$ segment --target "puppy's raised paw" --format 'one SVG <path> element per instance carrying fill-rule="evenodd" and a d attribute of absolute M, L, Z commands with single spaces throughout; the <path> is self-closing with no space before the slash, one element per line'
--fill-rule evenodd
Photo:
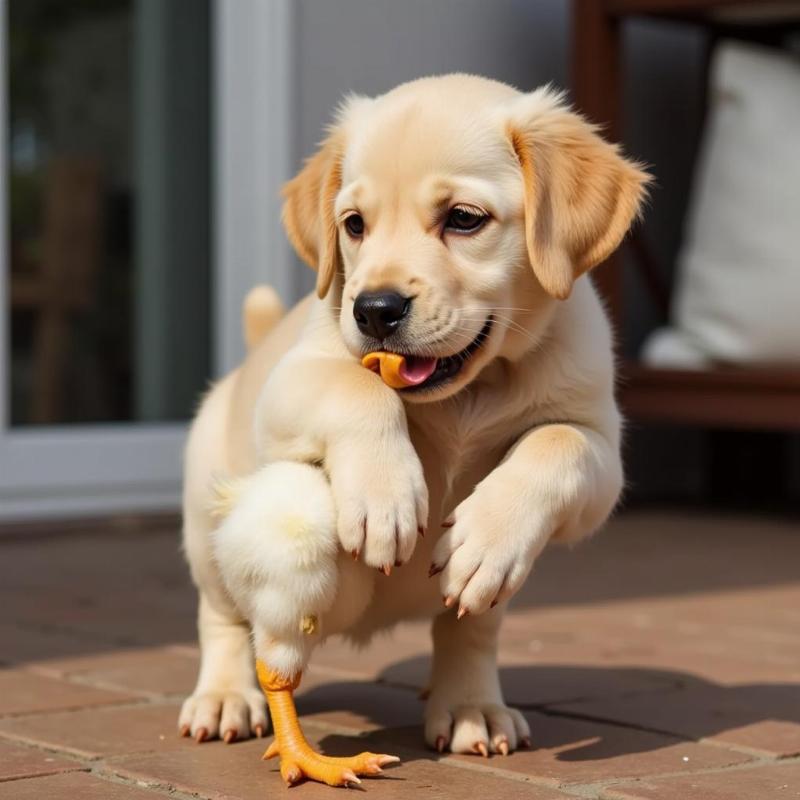
<path fill-rule="evenodd" d="M 388 576 L 394 566 L 403 566 L 411 557 L 420 533 L 427 525 L 428 495 L 421 464 L 415 450 L 406 435 L 398 435 L 395 441 L 374 444 L 370 446 L 354 444 L 341 448 L 330 464 L 331 484 L 338 512 L 337 528 L 343 549 Z"/>
<path fill-rule="evenodd" d="M 454 512 L 434 550 L 429 572 L 430 576 L 440 575 L 441 594 L 446 608 L 456 608 L 459 620 L 470 614 L 480 614 L 511 597 L 520 587 L 529 573 L 534 561 L 552 534 L 553 524 L 548 515 L 526 510 L 513 495 L 513 486 L 494 486 L 493 476 L 489 476 Z"/>

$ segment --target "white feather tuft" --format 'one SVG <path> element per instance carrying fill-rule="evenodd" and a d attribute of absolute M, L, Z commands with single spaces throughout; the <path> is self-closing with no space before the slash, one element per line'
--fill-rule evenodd
<path fill-rule="evenodd" d="M 229 515 L 236 503 L 238 499 L 243 481 L 239 479 L 224 477 L 226 478 L 216 478 L 212 487 L 212 497 L 209 508 L 211 515 L 215 520 L 220 521 Z"/>
<path fill-rule="evenodd" d="M 213 536 L 215 557 L 228 592 L 253 626 L 259 650 L 267 646 L 280 655 L 281 664 L 305 656 L 312 641 L 318 641 L 320 627 L 336 596 L 338 539 L 336 535 L 334 506 L 328 482 L 320 469 L 293 462 L 276 462 L 265 466 L 251 476 L 238 482 L 236 502 Z M 303 631 L 303 620 L 311 616 L 318 621 L 314 634 Z M 269 661 L 271 667 L 278 668 L 277 664 Z"/>

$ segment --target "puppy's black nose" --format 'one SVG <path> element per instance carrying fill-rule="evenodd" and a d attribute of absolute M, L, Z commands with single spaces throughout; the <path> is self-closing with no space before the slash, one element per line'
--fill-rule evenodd
<path fill-rule="evenodd" d="M 407 314 L 412 300 L 392 291 L 378 291 L 376 292 L 362 292 L 356 297 L 353 308 L 353 313 L 359 330 L 364 334 L 380 340 L 385 339 L 397 329 L 403 319 Z"/>

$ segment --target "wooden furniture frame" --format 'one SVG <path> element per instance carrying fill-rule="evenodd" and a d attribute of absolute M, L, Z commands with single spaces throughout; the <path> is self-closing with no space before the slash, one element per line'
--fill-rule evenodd
<path fill-rule="evenodd" d="M 11 311 L 28 310 L 36 314 L 32 355 L 33 367 L 31 399 L 28 421 L 33 424 L 59 423 L 71 334 L 70 317 L 90 308 L 94 301 L 94 284 L 99 265 L 103 219 L 101 171 L 97 163 L 88 159 L 63 158 L 55 160 L 48 170 L 45 188 L 41 263 L 34 272 L 11 273 Z"/>
<path fill-rule="evenodd" d="M 622 27 L 627 17 L 642 16 L 682 21 L 724 31 L 759 29 L 762 33 L 800 24 L 800 2 L 796 0 L 596 0 L 573 0 L 572 78 L 575 103 L 590 119 L 603 125 L 610 139 L 621 140 L 622 101 L 621 93 Z M 636 419 L 723 428 L 800 431 L 800 369 L 718 367 L 708 371 L 653 369 L 636 362 L 621 362 L 620 400 L 627 415 Z M 618 254 L 597 269 L 596 282 L 607 301 L 616 328 L 620 331 L 625 307 L 622 288 L 622 260 Z M 659 290 L 652 265 L 647 260 L 641 240 L 633 236 L 632 243 L 646 283 L 663 306 L 665 293 Z"/>

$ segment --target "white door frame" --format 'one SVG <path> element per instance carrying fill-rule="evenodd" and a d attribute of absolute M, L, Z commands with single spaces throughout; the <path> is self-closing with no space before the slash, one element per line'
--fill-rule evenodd
<path fill-rule="evenodd" d="M 297 286 L 290 247 L 280 223 L 280 188 L 291 172 L 293 157 L 292 136 L 294 128 L 294 71 L 293 64 L 295 13 L 293 0 L 215 0 L 215 21 L 216 129 L 215 166 L 217 207 L 215 260 L 218 266 L 214 291 L 218 321 L 216 344 L 216 362 L 223 372 L 238 364 L 244 351 L 241 329 L 241 304 L 248 290 L 259 283 L 270 283 L 278 292 L 285 303 L 295 302 Z"/>
<path fill-rule="evenodd" d="M 215 72 L 213 91 L 215 114 L 214 258 L 212 265 L 214 371 L 219 376 L 238 361 L 242 352 L 240 310 L 243 297 L 254 283 L 269 281 L 289 301 L 294 292 L 290 251 L 279 225 L 279 187 L 291 165 L 293 12 L 291 0 L 213 0 L 212 9 Z M 181 455 L 186 428 L 177 424 L 125 424 L 10 428 L 9 298 L 7 173 L 6 0 L 0 0 L 0 175 L 0 520 L 93 515 L 103 513 L 178 509 L 180 493 Z"/>

